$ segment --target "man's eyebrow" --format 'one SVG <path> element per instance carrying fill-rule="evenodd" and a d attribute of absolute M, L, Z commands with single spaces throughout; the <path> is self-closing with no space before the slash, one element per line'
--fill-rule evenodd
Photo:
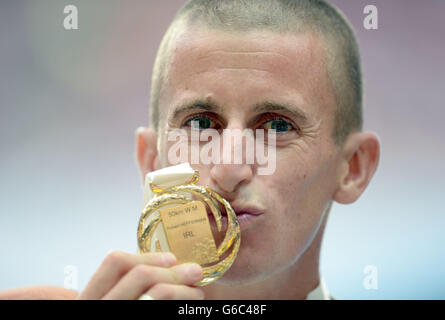
<path fill-rule="evenodd" d="M 203 110 L 211 112 L 218 112 L 222 109 L 216 104 L 202 99 L 197 99 L 183 103 L 176 107 L 175 107 L 173 112 L 169 118 L 174 119 L 182 114 L 190 111 Z"/>
<path fill-rule="evenodd" d="M 282 112 L 297 120 L 302 123 L 306 123 L 308 120 L 308 118 L 303 110 L 294 105 L 292 105 L 285 103 L 279 103 L 271 101 L 266 101 L 261 103 L 255 104 L 252 110 L 257 113 L 264 112 L 273 112 L 277 111 Z"/>
<path fill-rule="evenodd" d="M 308 119 L 304 111 L 296 106 L 285 103 L 281 103 L 270 101 L 263 101 L 265 102 L 258 103 L 253 106 L 252 111 L 256 113 L 267 112 L 274 112 L 278 111 L 298 120 L 302 124 L 306 123 Z M 213 102 L 202 99 L 196 99 L 194 100 L 185 102 L 174 108 L 174 110 L 169 118 L 170 119 L 174 119 L 184 113 L 192 111 L 202 110 L 217 113 L 221 113 L 221 107 Z"/>

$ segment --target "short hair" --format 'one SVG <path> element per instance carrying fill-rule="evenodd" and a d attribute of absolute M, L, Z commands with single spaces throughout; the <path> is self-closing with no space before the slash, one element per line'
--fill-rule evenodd
<path fill-rule="evenodd" d="M 191 26 L 198 26 L 213 30 L 229 31 L 269 30 L 277 32 L 294 34 L 308 32 L 313 32 L 320 35 L 324 41 L 324 45 L 327 64 L 327 72 L 335 92 L 336 106 L 332 136 L 336 144 L 341 144 L 350 133 L 362 129 L 362 80 L 359 49 L 353 30 L 346 18 L 340 11 L 324 0 L 190 0 L 177 12 L 164 37 L 159 48 L 153 69 L 151 93 L 151 101 L 150 122 L 155 129 L 159 129 L 159 102 L 162 89 L 168 70 L 169 62 L 170 46 L 179 30 Z"/>

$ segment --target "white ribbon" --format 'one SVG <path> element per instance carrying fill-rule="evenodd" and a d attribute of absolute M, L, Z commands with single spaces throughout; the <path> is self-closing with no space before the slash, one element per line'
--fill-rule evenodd
<path fill-rule="evenodd" d="M 191 167 L 189 163 L 184 163 L 182 164 L 168 167 L 155 171 L 146 174 L 143 201 L 143 208 L 156 194 L 151 190 L 150 183 L 151 182 L 160 187 L 168 187 L 182 184 L 189 180 L 193 176 L 194 172 L 193 168 Z M 155 253 L 156 240 L 159 240 L 162 251 L 170 251 L 164 229 L 160 226 L 158 226 L 153 234 L 150 251 Z"/>

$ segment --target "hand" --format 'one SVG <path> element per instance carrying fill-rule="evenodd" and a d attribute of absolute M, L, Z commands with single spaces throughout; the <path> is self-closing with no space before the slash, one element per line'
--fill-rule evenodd
<path fill-rule="evenodd" d="M 173 254 L 169 253 L 147 253 L 142 255 L 126 253 L 119 251 L 111 251 L 104 260 L 85 288 L 76 299 L 108 299 L 137 300 L 143 293 L 147 294 L 154 299 L 181 299 L 188 300 L 205 298 L 202 290 L 192 285 L 201 280 L 203 276 L 201 267 L 195 263 L 186 263 L 177 265 L 177 261 Z"/>

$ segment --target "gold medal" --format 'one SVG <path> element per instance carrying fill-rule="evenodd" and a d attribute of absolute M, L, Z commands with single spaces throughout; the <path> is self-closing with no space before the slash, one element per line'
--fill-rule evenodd
<path fill-rule="evenodd" d="M 229 203 L 211 188 L 195 185 L 199 178 L 199 172 L 195 169 L 188 180 L 183 183 L 170 186 L 157 186 L 153 180 L 147 179 L 146 187 L 151 195 L 143 208 L 139 222 L 137 235 L 139 251 L 140 253 L 169 251 L 175 254 L 179 263 L 190 262 L 195 262 L 201 265 L 203 269 L 204 277 L 197 285 L 206 285 L 221 277 L 232 265 L 239 249 L 240 243 L 240 230 L 236 215 Z M 224 208 L 227 216 L 227 225 L 224 238 L 218 247 L 211 230 L 207 209 L 208 207 L 215 220 L 218 232 L 222 231 L 222 227 L 220 205 Z M 186 165 L 188 169 L 192 170 L 187 163 L 176 167 L 177 168 Z M 164 173 L 166 169 L 162 169 Z M 177 178 L 173 181 L 177 182 Z"/>

